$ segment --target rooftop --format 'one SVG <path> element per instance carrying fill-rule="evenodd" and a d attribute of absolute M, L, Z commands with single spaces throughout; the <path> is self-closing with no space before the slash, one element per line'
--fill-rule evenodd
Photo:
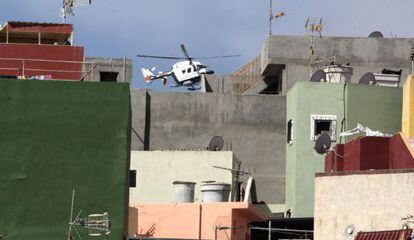
<path fill-rule="evenodd" d="M 408 229 L 404 230 L 396 230 L 388 231 L 368 232 L 358 232 L 357 236 L 356 236 L 355 240 L 407 240 L 411 239 L 412 230 L 411 229 Z"/>
<path fill-rule="evenodd" d="M 72 35 L 73 31 L 73 27 L 71 24 L 49 23 L 31 22 L 9 21 L 4 24 L 0 29 L 0 43 L 20 43 L 43 44 L 67 44 Z"/>

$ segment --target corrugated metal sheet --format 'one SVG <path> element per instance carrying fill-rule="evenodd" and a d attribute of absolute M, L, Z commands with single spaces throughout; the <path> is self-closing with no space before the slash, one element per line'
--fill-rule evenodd
<path fill-rule="evenodd" d="M 412 239 L 410 237 L 412 233 L 412 229 L 407 229 L 405 230 L 398 230 L 388 231 L 368 232 L 358 232 L 357 237 L 356 235 L 355 240 L 408 240 Z"/>

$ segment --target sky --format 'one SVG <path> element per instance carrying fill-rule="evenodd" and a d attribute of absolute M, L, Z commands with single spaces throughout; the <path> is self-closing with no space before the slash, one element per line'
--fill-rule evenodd
<path fill-rule="evenodd" d="M 175 62 L 168 60 L 138 59 L 137 54 L 182 56 L 180 44 L 185 44 L 191 56 L 206 56 L 240 54 L 240 57 L 228 59 L 209 59 L 202 62 L 220 74 L 229 74 L 259 54 L 264 41 L 268 34 L 269 0 L 92 0 L 92 5 L 74 8 L 76 17 L 69 17 L 67 22 L 74 25 L 75 45 L 85 45 L 85 56 L 119 58 L 125 56 L 134 61 L 132 88 L 147 88 L 165 91 L 176 91 L 177 89 L 162 86 L 159 81 L 149 86 L 145 83 L 139 69 L 143 67 L 156 67 L 158 71 L 168 70 Z M 273 0 L 273 13 L 283 11 L 285 16 L 274 20 L 272 29 L 273 35 L 304 35 L 304 25 L 307 17 L 322 17 L 325 24 L 324 36 L 346 36 L 365 37 L 375 30 L 381 31 L 385 37 L 395 36 L 400 37 L 414 37 L 412 26 L 414 19 L 414 0 Z M 19 21 L 60 22 L 59 11 L 63 0 L 0 0 L 0 25 L 10 20 Z"/>

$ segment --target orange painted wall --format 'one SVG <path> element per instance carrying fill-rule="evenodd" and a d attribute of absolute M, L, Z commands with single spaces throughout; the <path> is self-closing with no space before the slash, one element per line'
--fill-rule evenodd
<path fill-rule="evenodd" d="M 142 236 L 158 238 L 175 238 L 198 239 L 215 239 L 215 227 L 237 227 L 237 229 L 225 229 L 217 231 L 217 239 L 224 240 L 241 240 L 250 239 L 250 231 L 248 227 L 250 222 L 265 220 L 265 217 L 258 212 L 253 206 L 247 203 L 237 202 L 226 202 L 222 203 L 189 203 L 177 204 L 155 205 L 138 205 L 130 207 L 129 232 L 129 236 Z"/>

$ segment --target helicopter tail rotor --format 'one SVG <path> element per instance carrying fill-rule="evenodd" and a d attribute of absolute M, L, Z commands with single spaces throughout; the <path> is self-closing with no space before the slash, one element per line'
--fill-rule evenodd
<path fill-rule="evenodd" d="M 141 71 L 145 79 L 145 82 L 149 83 L 153 80 L 155 76 L 153 72 L 156 69 L 154 68 L 150 69 L 146 68 L 142 68 Z"/>

